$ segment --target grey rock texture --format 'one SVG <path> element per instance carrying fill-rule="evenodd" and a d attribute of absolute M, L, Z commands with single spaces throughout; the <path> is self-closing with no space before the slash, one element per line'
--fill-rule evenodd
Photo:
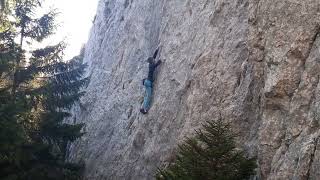
<path fill-rule="evenodd" d="M 85 60 L 89 65 L 87 73 L 91 76 L 91 81 L 80 104 L 74 107 L 74 121 L 86 123 L 86 133 L 82 139 L 70 145 L 69 160 L 74 161 L 84 160 L 86 164 L 85 179 L 153 179 L 156 167 L 170 160 L 178 142 L 190 135 L 206 120 L 221 118 L 232 123 L 239 134 L 238 145 L 246 150 L 248 156 L 257 156 L 258 164 L 257 179 L 320 179 L 320 86 L 319 82 L 320 68 L 320 0 L 171 0 L 100 0 L 97 15 L 86 47 Z M 160 43 L 162 47 L 160 58 L 165 61 L 158 69 L 154 89 L 153 105 L 148 115 L 143 115 L 138 112 L 143 99 L 144 91 L 141 81 L 147 74 L 147 59 Z"/>

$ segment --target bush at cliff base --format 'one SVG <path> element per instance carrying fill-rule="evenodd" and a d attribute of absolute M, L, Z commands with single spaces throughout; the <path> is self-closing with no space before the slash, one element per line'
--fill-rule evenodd
<path fill-rule="evenodd" d="M 175 160 L 166 167 L 158 170 L 156 177 L 159 180 L 225 180 L 238 180 L 246 179 L 255 174 L 256 162 L 255 158 L 246 158 L 243 152 L 235 147 L 235 138 L 236 136 L 231 130 L 230 124 L 225 123 L 220 120 L 216 121 L 207 121 L 203 126 L 201 130 L 196 131 L 195 137 L 186 139 L 181 145 L 179 145 Z"/>

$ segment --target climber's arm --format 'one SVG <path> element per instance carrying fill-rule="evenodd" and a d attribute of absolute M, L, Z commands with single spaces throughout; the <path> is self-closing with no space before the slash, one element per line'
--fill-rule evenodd
<path fill-rule="evenodd" d="M 158 53 L 159 49 L 158 47 L 154 53 L 153 57 L 155 60 Z"/>
<path fill-rule="evenodd" d="M 155 65 L 155 67 L 156 67 L 162 63 L 161 59 L 160 61 L 159 59 Z"/>

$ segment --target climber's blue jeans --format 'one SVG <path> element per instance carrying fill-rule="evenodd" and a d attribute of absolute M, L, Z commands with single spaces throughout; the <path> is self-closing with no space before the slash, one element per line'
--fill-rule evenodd
<path fill-rule="evenodd" d="M 146 112 L 147 111 L 150 109 L 152 96 L 152 82 L 150 80 L 146 79 L 144 82 L 145 90 L 146 92 L 144 97 L 143 108 Z"/>

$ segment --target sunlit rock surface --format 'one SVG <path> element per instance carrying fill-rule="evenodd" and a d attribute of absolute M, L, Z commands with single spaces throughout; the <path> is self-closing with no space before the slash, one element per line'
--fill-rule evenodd
<path fill-rule="evenodd" d="M 319 179 L 320 175 L 320 125 L 320 87 L 319 83 L 320 67 L 320 0 L 157 0 L 100 0 L 98 10 L 86 48 L 85 59 L 89 66 L 87 75 L 91 77 L 91 81 L 80 104 L 74 108 L 74 122 L 86 122 L 85 133 L 82 139 L 70 145 L 70 161 L 84 160 L 86 164 L 85 179 L 153 179 L 157 167 L 170 160 L 178 142 L 190 134 L 206 120 L 221 118 L 232 123 L 235 130 L 240 134 L 238 145 L 246 150 L 248 156 L 257 156 L 258 164 L 257 179 Z M 153 105 L 148 115 L 142 115 L 139 110 L 144 94 L 142 80 L 147 74 L 147 59 L 159 45 L 163 47 L 159 57 L 165 62 L 158 67 L 154 90 Z"/>

